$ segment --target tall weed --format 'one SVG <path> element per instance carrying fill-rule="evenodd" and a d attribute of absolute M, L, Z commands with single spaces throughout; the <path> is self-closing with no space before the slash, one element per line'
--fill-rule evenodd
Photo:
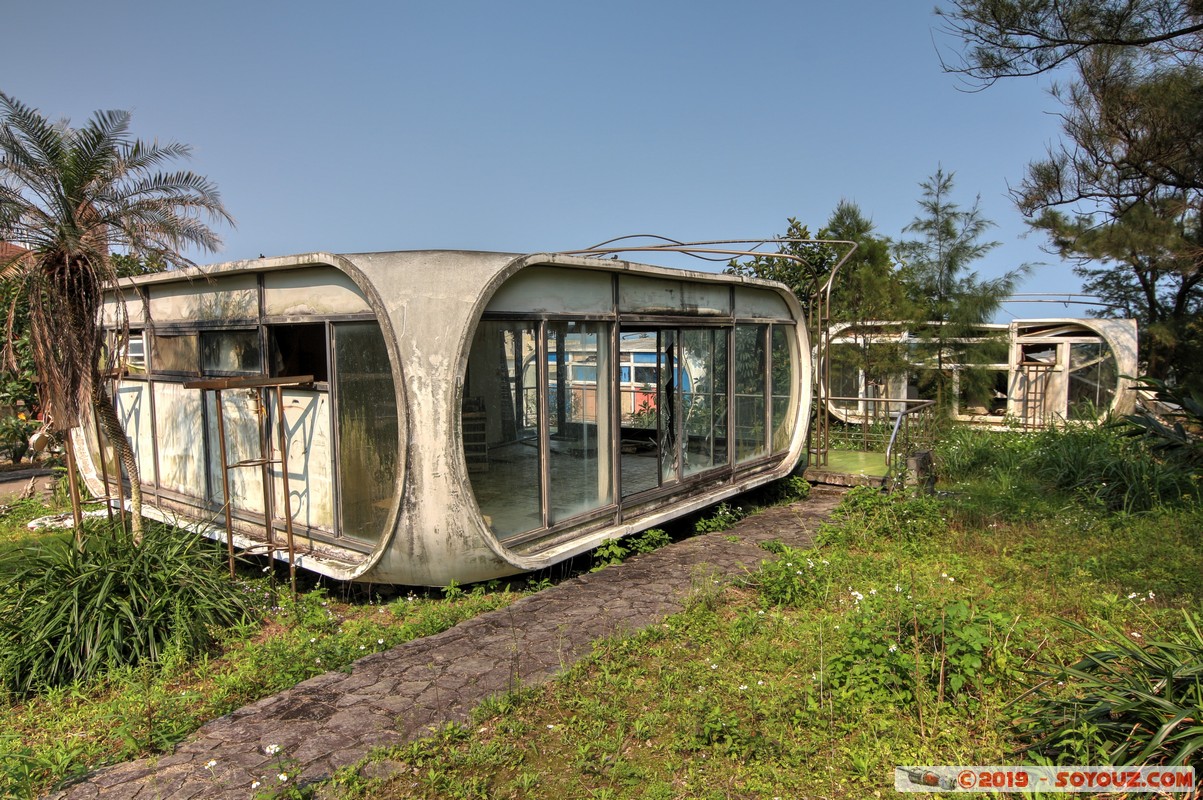
<path fill-rule="evenodd" d="M 161 660 L 170 651 L 189 657 L 209 648 L 217 629 L 242 623 L 254 615 L 250 594 L 225 576 L 222 555 L 203 538 L 164 526 L 150 526 L 141 544 L 135 544 L 131 535 L 113 526 L 95 526 L 79 545 L 60 539 L 30 544 L 0 567 L 0 688 L 17 695 L 92 679 L 121 666 Z"/>
<path fill-rule="evenodd" d="M 1091 498 L 1108 510 L 1132 513 L 1148 511 L 1161 505 L 1175 503 L 1194 494 L 1196 488 L 1188 473 L 1174 465 L 1158 459 L 1141 442 L 1125 437 L 1119 429 L 1104 425 L 1076 425 L 1041 432 L 1031 453 L 1021 466 L 1031 470 L 1037 478 L 1054 488 L 1068 490 Z"/>
<path fill-rule="evenodd" d="M 976 700 L 982 691 L 1000 679 L 1017 679 L 1020 660 L 1012 650 L 1018 621 L 987 603 L 974 603 L 959 599 L 937 605 L 917 603 L 879 602 L 866 597 L 847 619 L 845 640 L 829 665 L 828 677 L 838 695 L 859 701 L 885 704 L 917 702 L 926 697 L 938 703 Z"/>
<path fill-rule="evenodd" d="M 1059 763 L 1190 766 L 1203 770 L 1203 638 L 1196 617 L 1185 614 L 1185 631 L 1147 643 L 1110 625 L 1099 633 L 1072 622 L 1065 623 L 1088 638 L 1096 648 L 1068 667 L 1045 667 L 1025 716 L 1016 722 L 1031 752 Z"/>
<path fill-rule="evenodd" d="M 870 544 L 879 540 L 890 540 L 914 546 L 947 533 L 948 527 L 942 503 L 936 498 L 922 494 L 913 495 L 903 492 L 884 493 L 873 487 L 860 486 L 850 489 L 832 513 L 833 522 L 824 524 L 820 530 L 820 541 L 826 544 Z"/>
<path fill-rule="evenodd" d="M 946 428 L 936 445 L 934 455 L 938 474 L 943 477 L 959 480 L 986 475 L 1018 471 L 1033 448 L 1035 438 L 1033 434 L 1015 430 L 998 431 L 971 427 L 963 425 L 951 425 Z"/>

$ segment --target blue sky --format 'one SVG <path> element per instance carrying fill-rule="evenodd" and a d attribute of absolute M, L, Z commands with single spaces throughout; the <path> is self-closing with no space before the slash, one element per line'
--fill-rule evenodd
<path fill-rule="evenodd" d="M 1041 262 L 1020 292 L 1080 291 L 1069 268 L 1041 250 L 1006 193 L 1058 137 L 1057 107 L 1043 83 L 1028 78 L 970 94 L 940 68 L 937 49 L 953 52 L 959 44 L 939 33 L 932 0 L 846 0 L 842 2 L 538 2 L 416 1 L 380 2 L 112 2 L 3 0 L 6 40 L 0 89 L 48 114 L 82 123 L 96 108 L 129 108 L 139 138 L 188 142 L 195 150 L 189 167 L 215 180 L 236 223 L 219 254 L 196 256 L 204 262 L 322 250 L 336 252 L 429 248 L 531 251 L 574 249 L 626 234 L 651 233 L 687 240 L 766 237 L 783 232 L 791 215 L 817 230 L 843 197 L 857 202 L 882 234 L 898 239 L 918 211 L 919 184 L 940 166 L 956 174 L 955 200 L 967 207 L 978 195 L 999 246 L 977 266 L 988 277 L 1027 262 Z M 1010 306 L 1010 316 L 1080 315 L 1083 306 Z"/>

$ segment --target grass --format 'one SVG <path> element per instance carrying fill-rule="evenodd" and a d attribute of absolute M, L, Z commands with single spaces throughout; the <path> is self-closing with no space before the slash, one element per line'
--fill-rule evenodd
<path fill-rule="evenodd" d="M 1053 622 L 1064 616 L 1095 626 L 1104 620 L 1147 633 L 1176 625 L 1175 604 L 1198 602 L 1191 593 L 1143 604 L 1125 597 L 1132 583 L 1103 581 L 1081 571 L 1064 577 L 1066 561 L 1057 565 L 1055 581 L 1040 553 L 1056 547 L 1059 531 L 997 529 L 985 543 L 972 531 L 954 531 L 919 557 L 903 546 L 818 551 L 836 572 L 822 601 L 783 606 L 767 603 L 755 585 L 725 589 L 714 609 L 699 605 L 635 637 L 600 642 L 593 656 L 549 687 L 511 699 L 502 714 L 486 706 L 469 727 L 375 755 L 395 770 L 393 777 L 373 782 L 344 780 L 343 796 L 393 797 L 873 797 L 892 792 L 894 765 L 1015 763 L 1020 742 L 1010 725 L 1027 671 L 1038 661 L 1074 659 L 1082 639 L 1073 628 Z M 957 607 L 963 624 L 971 614 L 977 630 L 959 654 L 949 641 L 915 640 L 908 625 L 913 617 L 932 619 Z M 967 654 L 982 663 L 961 669 L 969 678 L 954 686 L 951 662 Z M 914 680 L 916 654 L 922 662 L 921 681 Z M 1013 554 L 1013 535 L 1025 545 Z"/>
<path fill-rule="evenodd" d="M 215 646 L 192 658 L 183 649 L 169 647 L 144 664 L 111 668 L 91 679 L 44 690 L 32 695 L 0 694 L 0 797 L 33 797 L 102 765 L 166 751 L 209 720 L 326 671 L 343 668 L 357 658 L 416 638 L 441 632 L 470 617 L 508 605 L 525 594 L 551 586 L 552 578 L 544 575 L 438 590 L 383 594 L 338 584 L 311 583 L 294 601 L 261 570 L 262 564 L 246 565 L 236 586 L 260 613 L 254 622 L 211 629 L 219 637 Z M 23 500 L 0 518 L 0 552 L 8 553 L 9 564 L 24 564 L 28 558 L 12 558 L 22 546 L 37 545 L 42 552 L 72 547 L 72 533 L 28 531 L 24 526 L 31 518 L 62 510 Z M 600 548 L 591 563 L 564 566 L 555 574 L 565 578 L 575 569 L 597 568 L 669 543 L 673 534 L 657 529 Z M 810 488 L 801 479 L 789 479 L 765 488 L 748 499 L 765 504 L 793 500 Z M 683 537 L 696 525 L 717 531 L 733 523 L 744 511 L 724 506 L 709 517 L 684 520 L 672 533 Z"/>
<path fill-rule="evenodd" d="M 1159 482 L 1158 502 L 1143 505 L 1123 492 L 1101 495 L 1097 475 L 1081 472 L 1072 448 L 1090 448 L 1090 436 L 1066 443 L 1015 432 L 990 440 L 971 433 L 953 441 L 941 464 L 961 463 L 959 481 L 942 484 L 937 498 L 889 496 L 858 489 L 807 550 L 773 547 L 761 568 L 725 588 L 704 580 L 686 610 L 636 635 L 605 640 L 557 681 L 486 700 L 468 725 L 446 727 L 427 739 L 380 751 L 317 789 L 326 798 L 474 798 L 883 797 L 892 792 L 896 765 L 1007 764 L 1036 759 L 1032 731 L 1063 731 L 1064 715 L 1049 723 L 1049 709 L 1073 709 L 1075 670 L 1102 644 L 1112 653 L 1148 654 L 1148 675 L 1159 654 L 1142 642 L 1186 642 L 1203 597 L 1203 557 L 1197 545 L 1203 514 L 1190 482 L 1147 465 L 1135 467 Z M 506 604 L 520 594 L 501 585 L 349 603 L 319 588 L 292 604 L 271 605 L 263 627 L 227 631 L 222 648 L 203 659 L 128 670 L 95 685 L 65 688 L 0 710 L 0 794 L 34 794 L 89 766 L 163 750 L 202 721 L 374 649 L 443 629 L 468 615 Z M 638 548 L 633 540 L 606 551 L 613 560 Z M 1032 469 L 1039 454 L 1065 468 Z M 1123 751 L 1092 738 L 1091 753 Z M 698 529 L 722 529 L 726 517 Z M 1048 676 L 1071 676 L 1060 688 Z"/>
<path fill-rule="evenodd" d="M 334 598 L 321 586 L 303 592 L 295 603 L 285 595 L 273 603 L 273 589 L 265 577 L 243 584 L 263 609 L 263 622 L 225 629 L 218 647 L 193 660 L 172 651 L 155 663 L 112 670 L 103 679 L 63 686 L 25 699 L 0 700 L 0 797 L 32 797 L 100 765 L 164 751 L 208 721 L 312 676 L 343 667 L 363 655 L 444 630 L 474 615 L 510 604 L 525 592 L 521 584 L 480 585 L 468 591 L 413 593 L 385 601 L 370 597 L 352 601 Z"/>
<path fill-rule="evenodd" d="M 987 458 L 960 483 L 944 485 L 942 499 L 885 497 L 865 490 L 852 495 L 808 551 L 777 547 L 747 579 L 636 635 L 598 642 L 594 654 L 548 686 L 504 696 L 482 705 L 470 725 L 450 727 L 427 739 L 378 752 L 322 789 L 324 797 L 477 798 L 884 797 L 892 793 L 896 765 L 1012 764 L 1042 758 L 1032 747 L 1032 716 L 1062 708 L 1043 730 L 1064 724 L 1071 683 L 1030 691 L 1050 675 L 1069 673 L 1103 642 L 1108 651 L 1143 656 L 1116 666 L 1121 675 L 1148 675 L 1163 656 L 1142 642 L 1197 640 L 1190 627 L 1203 599 L 1203 556 L 1197 548 L 1203 513 L 1189 494 L 1139 513 L 1101 501 L 1082 485 L 1049 486 L 1022 468 L 1029 443 L 995 441 L 1009 468 L 996 471 Z"/>

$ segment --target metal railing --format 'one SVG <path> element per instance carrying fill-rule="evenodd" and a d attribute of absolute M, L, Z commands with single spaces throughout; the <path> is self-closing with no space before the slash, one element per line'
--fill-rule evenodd
<path fill-rule="evenodd" d="M 910 404 L 897 415 L 885 455 L 887 467 L 891 472 L 906 470 L 907 459 L 918 450 L 927 449 L 934 445 L 934 411 L 936 403 L 933 399 Z"/>
<path fill-rule="evenodd" d="M 833 396 L 828 398 L 830 405 L 822 411 L 831 417 L 829 440 L 832 448 L 868 452 L 884 453 L 887 470 L 893 474 L 906 468 L 906 459 L 917 451 L 931 448 L 935 442 L 935 401 L 910 398 Z"/>

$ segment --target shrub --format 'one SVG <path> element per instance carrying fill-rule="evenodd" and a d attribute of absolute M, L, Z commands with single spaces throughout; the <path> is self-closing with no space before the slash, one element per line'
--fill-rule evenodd
<path fill-rule="evenodd" d="M 723 501 L 714 510 L 712 516 L 701 518 L 695 522 L 695 533 L 701 534 L 713 532 L 718 532 L 729 529 L 746 516 L 741 507 L 733 507 Z"/>
<path fill-rule="evenodd" d="M 904 492 L 884 493 L 872 487 L 861 486 L 850 489 L 832 513 L 834 522 L 824 524 L 820 530 L 820 537 L 824 542 L 846 544 L 859 540 L 869 542 L 880 539 L 915 544 L 946 533 L 948 529 L 941 501 L 926 494 L 911 495 Z"/>
<path fill-rule="evenodd" d="M 1043 679 L 1031 690 L 1037 698 L 1028 704 L 1028 713 L 1017 721 L 1019 732 L 1033 754 L 1060 763 L 1092 763 L 1114 765 L 1154 765 L 1203 767 L 1203 639 L 1196 619 L 1186 614 L 1186 630 L 1160 641 L 1142 642 L 1112 626 L 1096 633 L 1074 622 L 1065 622 L 1100 647 L 1069 667 L 1047 667 L 1037 674 Z"/>
<path fill-rule="evenodd" d="M 1042 482 L 1054 488 L 1068 490 L 1093 498 L 1109 511 L 1140 512 L 1176 502 L 1194 494 L 1196 488 L 1188 473 L 1155 457 L 1142 442 L 1126 437 L 1117 427 L 1101 425 L 1075 425 L 1060 429 L 1043 431 L 1038 435 L 1036 444 L 1025 465 Z"/>
<path fill-rule="evenodd" d="M 255 603 L 243 587 L 226 578 L 222 553 L 201 537 L 164 526 L 149 526 L 141 544 L 135 545 L 130 534 L 107 526 L 92 529 L 81 545 L 65 539 L 32 544 L 6 559 L 0 570 L 0 687 L 17 695 L 95 678 L 117 667 L 158 661 L 170 652 L 189 657 L 209 647 L 219 629 L 251 620 Z"/>
<path fill-rule="evenodd" d="M 943 479 L 960 480 L 1018 470 L 1032 448 L 1035 439 L 1031 434 L 1012 430 L 999 431 L 974 428 L 963 425 L 950 425 L 936 444 L 934 455 L 938 472 Z"/>
<path fill-rule="evenodd" d="M 838 567 L 833 567 L 829 559 L 813 551 L 804 551 L 789 547 L 777 542 L 768 542 L 763 547 L 778 556 L 777 560 L 763 562 L 759 570 L 748 578 L 746 583 L 755 587 L 763 603 L 770 605 L 800 607 L 822 604 L 829 598 L 832 587 L 839 574 Z"/>
<path fill-rule="evenodd" d="M 792 503 L 804 500 L 810 495 L 811 485 L 804 478 L 794 475 L 777 480 L 763 486 L 754 495 L 757 505 L 775 505 Z"/>
<path fill-rule="evenodd" d="M 921 691 L 941 702 L 974 699 L 999 679 L 1016 677 L 1019 664 L 1011 657 L 1011 637 L 1018 623 L 1004 613 L 959 599 L 937 607 L 905 606 L 898 604 L 875 604 L 866 599 L 849 617 L 843 646 L 829 664 L 829 681 L 838 694 L 858 700 L 888 704 L 916 702 Z"/>
<path fill-rule="evenodd" d="M 1196 474 L 1203 472 L 1203 397 L 1196 392 L 1189 392 L 1179 387 L 1171 387 L 1163 381 L 1148 377 L 1142 377 L 1133 388 L 1149 390 L 1156 400 L 1168 405 L 1172 409 L 1164 418 L 1143 409 L 1124 418 L 1125 435 L 1142 438 L 1149 444 L 1154 452 L 1180 464 L 1183 468 Z"/>

